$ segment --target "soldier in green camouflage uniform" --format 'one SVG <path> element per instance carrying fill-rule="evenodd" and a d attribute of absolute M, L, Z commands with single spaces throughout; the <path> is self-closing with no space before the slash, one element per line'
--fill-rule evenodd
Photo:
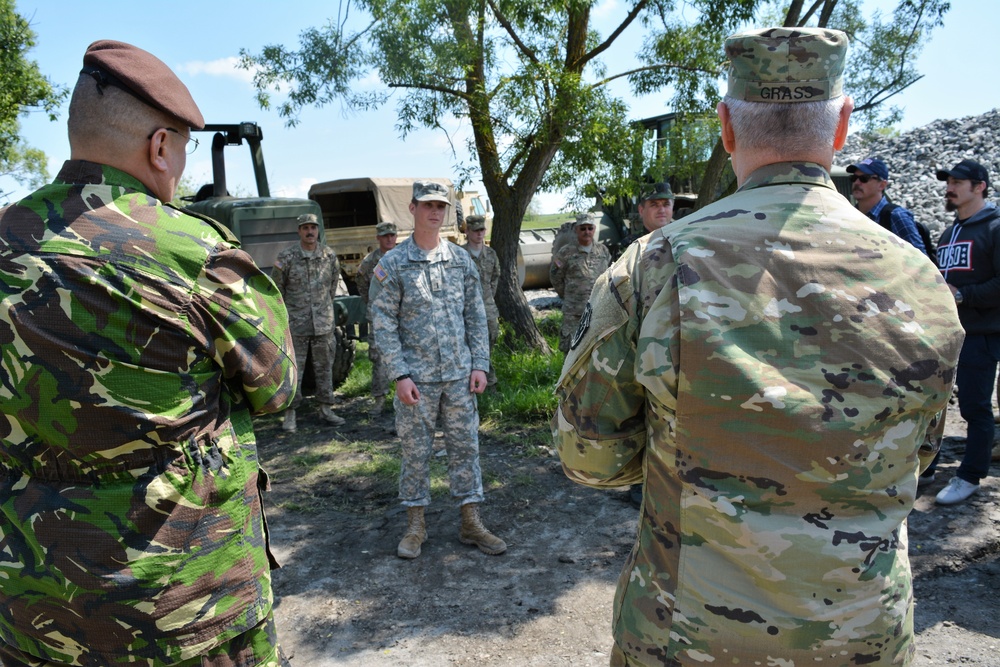
<path fill-rule="evenodd" d="M 594 288 L 589 326 L 583 327 L 563 368 L 553 432 L 566 473 L 581 484 L 610 488 L 645 480 L 637 540 L 621 574 L 614 604 L 612 665 L 907 665 L 913 656 L 912 596 L 905 521 L 915 499 L 918 471 L 934 454 L 919 447 L 930 422 L 948 402 L 963 334 L 950 292 L 924 253 L 871 222 L 836 191 L 829 173 L 834 150 L 844 144 L 852 103 L 840 91 L 848 39 L 842 32 L 812 29 L 767 29 L 731 36 L 725 47 L 731 60 L 729 94 L 719 108 L 723 137 L 740 185 L 737 193 L 650 234 L 648 244 L 634 243 Z M 792 150 L 800 161 L 781 161 Z"/>
<path fill-rule="evenodd" d="M 346 422 L 332 410 L 334 399 L 332 375 L 336 346 L 334 301 L 340 277 L 339 261 L 333 249 L 319 242 L 319 229 L 317 217 L 311 213 L 298 216 L 299 243 L 289 247 L 279 253 L 272 268 L 272 278 L 283 296 L 288 312 L 289 325 L 294 345 L 296 362 L 299 372 L 295 400 L 284 415 L 283 429 L 293 433 L 297 428 L 296 413 L 302 402 L 302 382 L 307 361 L 311 355 L 317 397 L 323 421 L 340 426 Z"/>
<path fill-rule="evenodd" d="M 371 251 L 360 263 L 355 279 L 359 294 L 366 305 L 367 319 L 369 323 L 368 352 L 372 367 L 371 391 L 373 399 L 372 415 L 379 415 L 384 411 L 385 398 L 389 390 L 389 379 L 377 347 L 371 325 L 372 315 L 369 308 L 369 294 L 373 270 L 385 253 L 396 246 L 397 228 L 392 221 L 381 221 L 376 227 L 376 236 L 379 247 Z"/>
<path fill-rule="evenodd" d="M 424 509 L 430 502 L 430 463 L 435 427 L 440 416 L 448 458 L 451 495 L 459 500 L 461 515 L 460 540 L 492 555 L 503 553 L 507 544 L 486 530 L 479 519 L 479 505 L 484 499 L 479 459 L 477 395 L 485 389 L 489 359 L 488 334 L 478 272 L 469 254 L 438 236 L 450 204 L 446 188 L 438 183 L 416 181 L 409 209 L 414 216 L 414 233 L 384 257 L 375 268 L 370 293 L 370 305 L 376 341 L 390 376 L 396 380 L 396 428 L 403 447 L 399 497 L 408 510 L 408 526 L 396 552 L 402 558 L 417 558 L 426 539 Z"/>
<path fill-rule="evenodd" d="M 68 112 L 71 156 L 51 183 L 0 213 L 0 548 L 0 662 L 6 665 L 200 665 L 207 654 L 219 665 L 279 665 L 279 654 L 274 631 L 269 556 L 260 495 L 267 481 L 260 469 L 250 414 L 279 412 L 292 400 L 295 381 L 285 310 L 277 290 L 225 228 L 167 205 L 184 170 L 191 129 L 205 125 L 187 89 L 159 59 L 131 45 L 105 40 L 89 46 Z"/>
<path fill-rule="evenodd" d="M 495 251 L 485 244 L 486 224 L 485 217 L 481 215 L 471 215 L 466 218 L 466 234 L 468 242 L 462 246 L 471 255 L 479 273 L 481 287 L 489 334 L 490 368 L 487 374 L 487 386 L 493 386 L 497 382 L 492 362 L 492 355 L 499 333 L 499 314 L 495 300 L 495 296 L 499 281 L 500 273 L 499 261 Z"/>
<path fill-rule="evenodd" d="M 571 242 L 560 248 L 550 262 L 550 280 L 554 290 L 563 299 L 562 308 L 563 318 L 560 333 L 559 349 L 564 352 L 568 352 L 572 338 L 578 326 L 595 281 L 609 266 L 611 259 L 609 250 L 602 243 L 593 241 L 597 222 L 600 218 L 600 214 L 580 214 L 573 225 L 577 242 Z"/>

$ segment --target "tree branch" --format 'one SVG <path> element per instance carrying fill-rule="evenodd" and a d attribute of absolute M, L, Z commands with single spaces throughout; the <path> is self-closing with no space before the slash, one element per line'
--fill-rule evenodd
<path fill-rule="evenodd" d="M 457 89 L 452 89 L 434 85 L 411 82 L 412 83 L 386 83 L 387 87 L 392 88 L 412 89 L 430 91 L 452 96 L 459 98 L 466 102 L 470 99 L 469 95 Z"/>
<path fill-rule="evenodd" d="M 622 22 L 608 37 L 604 42 L 582 57 L 579 63 L 581 69 L 590 61 L 609 48 L 625 29 L 627 29 L 643 10 L 648 6 L 649 0 L 640 0 L 633 8 L 626 18 Z"/>
<path fill-rule="evenodd" d="M 642 67 L 619 73 L 596 82 L 590 86 L 591 90 L 605 85 L 614 80 L 644 71 L 655 71 L 669 69 L 680 69 L 688 71 L 697 72 L 719 76 L 721 73 L 717 70 L 701 68 L 678 64 L 667 63 Z"/>
<path fill-rule="evenodd" d="M 505 15 L 500 10 L 497 6 L 494 0 L 488 0 L 488 3 L 494 15 L 511 38 L 524 56 L 533 63 L 540 64 L 537 56 L 524 44 L 515 31 L 512 25 Z"/>

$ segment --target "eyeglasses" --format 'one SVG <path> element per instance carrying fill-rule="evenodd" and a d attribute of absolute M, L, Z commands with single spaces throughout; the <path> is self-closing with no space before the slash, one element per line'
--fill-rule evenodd
<path fill-rule="evenodd" d="M 186 153 L 189 155 L 196 151 L 199 145 L 199 140 L 191 136 L 185 137 L 180 131 L 170 127 L 164 127 L 163 129 L 169 132 L 173 132 L 186 141 Z M 147 140 L 151 139 L 155 133 L 155 131 L 147 137 Z"/>
<path fill-rule="evenodd" d="M 592 231 L 596 228 L 595 227 L 591 225 L 581 225 L 576 228 L 582 231 Z"/>
<path fill-rule="evenodd" d="M 859 181 L 864 184 L 867 184 L 871 180 L 882 180 L 878 177 L 873 175 L 864 175 L 852 174 L 850 177 L 850 181 L 853 183 Z"/>

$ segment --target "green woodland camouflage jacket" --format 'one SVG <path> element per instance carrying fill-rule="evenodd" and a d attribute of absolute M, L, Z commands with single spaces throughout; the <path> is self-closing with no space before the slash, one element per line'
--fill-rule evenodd
<path fill-rule="evenodd" d="M 947 405 L 963 335 L 952 296 L 933 264 L 920 252 L 853 209 L 820 165 L 785 163 L 757 169 L 737 193 L 657 231 L 633 246 L 596 284 L 589 309 L 563 369 L 553 432 L 566 473 L 580 483 L 608 488 L 646 480 L 637 541 L 620 577 L 614 607 L 613 634 L 617 645 L 635 665 L 906 665 L 912 654 L 912 599 L 905 522 L 916 495 L 920 443 L 932 418 Z"/>
<path fill-rule="evenodd" d="M 69 665 L 166 665 L 195 656 L 253 627 L 268 614 L 272 600 L 256 448 L 250 414 L 281 411 L 293 398 L 295 377 L 284 306 L 274 285 L 222 228 L 163 205 L 135 178 L 107 166 L 69 160 L 54 181 L 0 214 L 0 639 L 26 653 Z"/>
<path fill-rule="evenodd" d="M 384 255 L 374 270 L 370 293 L 370 308 L 375 339 L 390 380 L 409 373 L 415 382 L 445 382 L 468 378 L 473 370 L 488 371 L 490 358 L 488 332 L 478 271 L 469 254 L 458 246 L 443 240 L 429 254 L 417 246 L 411 236 Z"/>

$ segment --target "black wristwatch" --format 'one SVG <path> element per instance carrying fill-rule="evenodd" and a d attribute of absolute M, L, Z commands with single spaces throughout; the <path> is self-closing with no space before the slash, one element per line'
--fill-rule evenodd
<path fill-rule="evenodd" d="M 395 382 L 398 382 L 404 379 L 410 379 L 411 375 L 409 373 L 401 375 L 395 379 Z"/>

